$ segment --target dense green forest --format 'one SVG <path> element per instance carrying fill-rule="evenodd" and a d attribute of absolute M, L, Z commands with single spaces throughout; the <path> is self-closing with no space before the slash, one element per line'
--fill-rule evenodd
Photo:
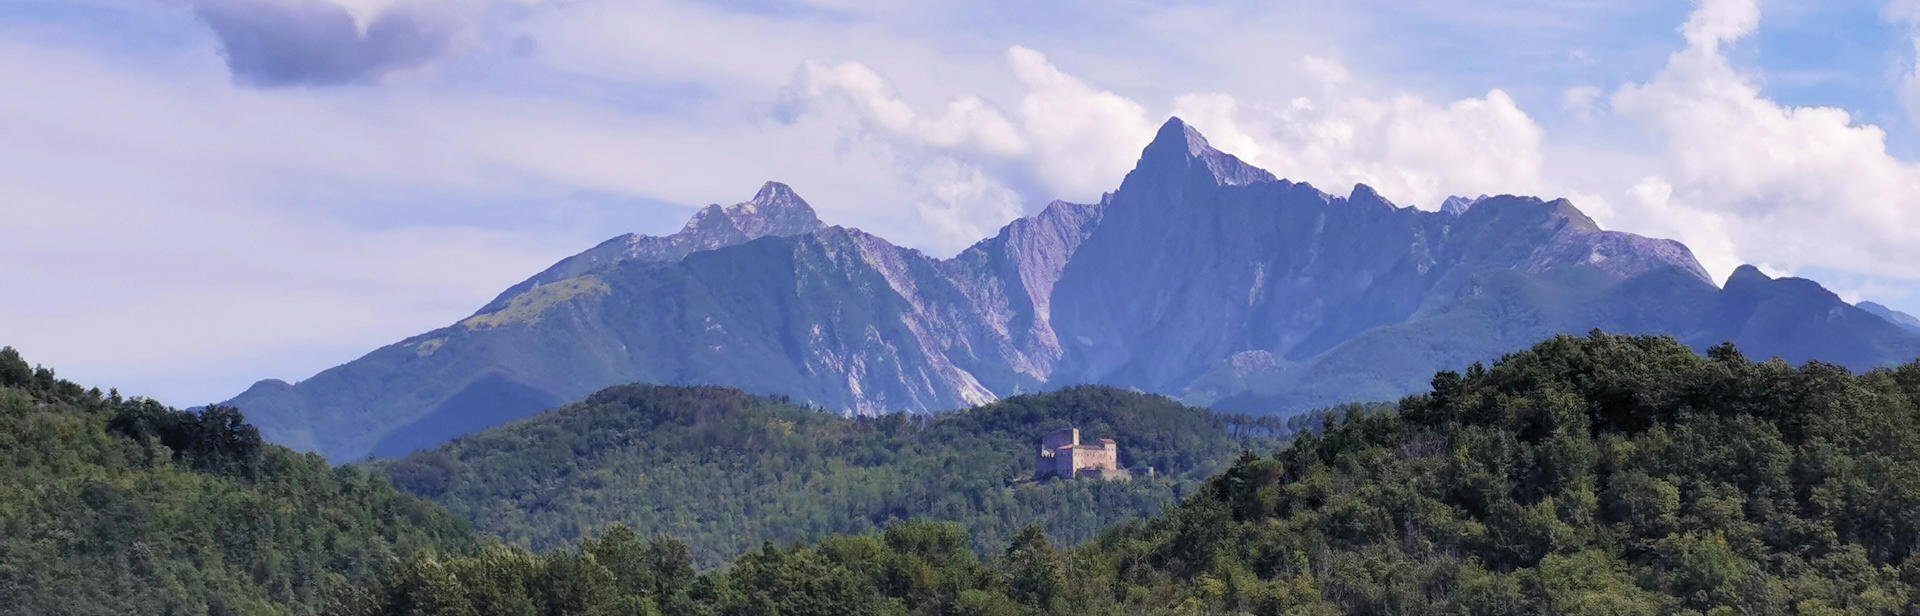
<path fill-rule="evenodd" d="M 1241 454 L 1222 471 L 1181 490 L 1178 477 L 1285 428 L 1199 413 L 1157 398 L 1093 387 L 1022 398 L 935 419 L 850 420 L 724 389 L 626 387 L 510 428 L 486 433 L 384 469 L 414 488 L 446 498 L 492 474 L 546 469 L 511 498 L 526 525 L 570 519 L 586 540 L 520 535 L 555 547 L 536 551 L 495 541 L 483 547 L 454 515 L 392 488 L 384 476 L 268 445 L 230 408 L 187 413 L 74 385 L 0 350 L 0 612 L 30 614 L 711 614 L 1337 614 L 1910 614 L 1920 612 L 1920 363 L 1858 375 L 1832 365 L 1750 361 L 1728 345 L 1702 356 L 1669 338 L 1598 335 L 1556 338 L 1487 366 L 1435 375 L 1430 391 L 1388 407 L 1342 409 L 1271 455 Z M 735 472 L 667 473 L 659 482 L 725 498 L 734 474 L 765 472 L 776 489 L 704 511 L 729 531 L 763 537 L 724 566 L 705 568 L 711 536 L 604 523 L 599 508 L 659 468 L 569 462 L 639 453 L 660 452 L 661 464 Z M 1057 423 L 1136 443 L 1125 464 L 1171 469 L 1164 477 L 1127 483 L 1026 482 L 1033 427 Z M 1096 508 L 1144 488 L 1181 501 L 1147 520 L 1121 521 L 1074 548 L 1080 526 L 1042 515 L 1010 532 L 1022 490 Z M 805 514 L 810 500 L 887 508 L 838 510 L 849 534 Z M 625 508 L 686 513 L 692 505 L 625 500 Z M 988 490 L 954 477 L 998 477 Z"/>
<path fill-rule="evenodd" d="M 899 414 L 856 420 L 726 388 L 639 386 L 611 387 L 579 403 L 393 462 L 386 470 L 398 487 L 435 500 L 473 521 L 479 530 L 537 550 L 568 546 L 616 521 L 645 536 L 668 535 L 688 542 L 698 566 L 718 566 L 768 541 L 783 543 L 878 530 L 891 522 L 919 518 L 953 521 L 972 531 L 976 549 L 996 549 L 1029 523 L 1039 523 L 1057 542 L 1080 543 L 1113 524 L 1158 514 L 1247 450 L 1272 452 L 1288 428 L 1278 420 L 1219 415 L 1160 397 L 1101 387 L 1076 387 L 934 416 Z M 1080 427 L 1084 439 L 1116 438 L 1123 466 L 1156 472 L 1127 482 L 1032 481 L 1039 436 L 1055 428 Z"/>
<path fill-rule="evenodd" d="M 475 557 L 415 558 L 343 597 L 336 614 L 1038 614 L 1042 613 L 1245 614 L 1912 614 L 1920 606 L 1920 363 L 1858 375 L 1831 365 L 1749 361 L 1728 345 L 1701 356 L 1669 338 L 1596 335 L 1560 337 L 1486 367 L 1436 374 L 1431 390 L 1388 409 L 1327 415 L 1323 431 L 1302 436 L 1273 456 L 1245 455 L 1177 506 L 1149 521 L 1121 524 L 1080 548 L 1061 551 L 1035 526 L 1019 533 L 987 559 L 978 559 L 961 527 L 920 521 L 793 546 L 766 544 L 719 570 L 697 574 L 687 545 L 668 539 L 646 541 L 619 526 L 578 547 L 535 556 L 515 548 L 493 548 Z"/>
<path fill-rule="evenodd" d="M 350 467 L 332 468 L 322 459 L 266 444 L 234 409 L 213 407 L 200 414 L 177 411 L 145 399 L 126 399 L 59 379 L 50 370 L 32 368 L 11 348 L 0 350 L 0 613 L 36 615 L 217 614 L 308 614 L 327 606 L 344 587 L 361 582 L 422 550 L 455 555 L 471 550 L 475 540 L 465 524 L 438 507 L 393 489 L 383 476 Z"/>

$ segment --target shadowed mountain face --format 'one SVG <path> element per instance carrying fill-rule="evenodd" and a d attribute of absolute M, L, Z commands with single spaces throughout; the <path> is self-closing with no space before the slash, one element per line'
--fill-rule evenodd
<path fill-rule="evenodd" d="M 1772 279 L 1744 267 L 1721 290 L 1680 243 L 1603 230 L 1565 200 L 1502 196 L 1450 200 L 1441 213 L 1398 207 L 1362 184 L 1344 198 L 1281 179 L 1210 146 L 1178 118 L 1164 126 L 1118 189 L 1095 204 L 1054 203 L 949 259 L 936 259 L 856 230 L 822 225 L 808 205 L 785 186 L 769 183 L 750 202 L 704 208 L 678 234 L 615 238 L 516 285 L 465 321 L 396 343 L 295 385 L 265 380 L 234 399 L 272 439 L 339 459 L 396 455 L 532 413 L 616 383 L 721 384 L 855 413 L 955 408 L 1079 382 L 1133 387 L 1235 410 L 1281 414 L 1340 402 L 1391 399 L 1423 387 L 1434 371 L 1492 359 L 1555 334 L 1591 330 L 1671 334 L 1699 348 L 1732 339 L 1753 354 L 1872 368 L 1920 356 L 1920 335 L 1800 279 Z"/>
<path fill-rule="evenodd" d="M 1902 312 L 1872 301 L 1864 301 L 1857 304 L 1858 308 L 1890 322 L 1907 330 L 1920 333 L 1920 319 L 1910 314 Z"/>

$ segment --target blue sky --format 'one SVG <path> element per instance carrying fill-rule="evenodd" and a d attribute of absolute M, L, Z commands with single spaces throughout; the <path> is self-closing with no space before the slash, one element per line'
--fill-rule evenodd
<path fill-rule="evenodd" d="M 1088 201 L 1116 185 L 1155 126 L 1177 113 L 1225 148 L 1277 173 L 1340 193 L 1363 181 L 1400 203 L 1432 208 L 1448 194 L 1523 193 L 1568 197 L 1606 227 L 1685 241 L 1717 277 L 1741 263 L 1819 279 L 1850 300 L 1871 299 L 1920 313 L 1920 84 L 1914 64 L 1920 2 L 1495 0 L 1416 2 L 870 2 L 863 0 L 760 0 L 716 4 L 642 0 L 5 0 L 0 13 L 0 280 L 0 340 L 71 377 L 185 405 L 227 398 L 258 378 L 300 379 L 399 338 L 458 320 L 512 282 L 620 232 L 670 233 L 699 205 L 743 201 L 766 179 L 788 182 L 832 223 L 857 226 L 934 254 L 947 254 L 1055 198 Z"/>

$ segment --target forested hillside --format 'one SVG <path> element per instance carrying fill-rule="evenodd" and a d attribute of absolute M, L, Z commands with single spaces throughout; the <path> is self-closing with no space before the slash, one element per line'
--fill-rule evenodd
<path fill-rule="evenodd" d="M 33 615 L 222 614 L 308 614 L 327 606 L 339 591 L 423 550 L 462 554 L 474 545 L 468 526 L 439 508 L 393 489 L 384 477 L 350 467 L 332 468 L 320 457 L 262 443 L 257 431 L 231 408 L 214 407 L 199 415 L 170 409 L 150 400 L 125 398 L 58 379 L 51 370 L 32 368 L 11 348 L 0 350 L 0 613 Z"/>
<path fill-rule="evenodd" d="M 400 488 L 438 501 L 477 524 L 478 529 L 539 550 L 571 545 L 611 523 L 623 523 L 645 536 L 665 534 L 688 542 L 698 565 L 717 566 L 769 540 L 782 543 L 876 530 L 893 521 L 920 518 L 954 521 L 971 530 L 980 547 L 998 546 L 1028 523 L 1039 523 L 1057 540 L 1077 543 L 1118 522 L 1158 514 L 1247 449 L 1271 453 L 1286 430 L 1282 421 L 1221 415 L 1181 405 L 1163 397 L 1096 387 L 1078 387 L 930 417 L 899 414 L 856 419 L 725 388 L 638 386 L 611 387 L 580 403 L 405 458 L 386 468 Z M 1122 465 L 1156 472 L 1127 482 L 1069 481 L 1032 482 L 1033 460 L 1041 434 L 1062 427 L 1079 427 L 1086 439 L 1118 439 Z"/>
<path fill-rule="evenodd" d="M 1346 413 L 1270 457 L 1246 455 L 1179 506 L 1146 523 L 1124 524 L 1078 550 L 1060 552 L 1035 528 L 1021 533 L 987 561 L 978 560 L 958 527 L 916 522 L 795 547 L 763 546 L 721 570 L 695 575 L 683 544 L 643 541 L 620 528 L 582 547 L 537 557 L 506 548 L 474 558 L 418 559 L 351 595 L 338 613 L 527 614 L 552 613 L 791 614 L 1279 613 L 1300 614 L 1908 614 L 1920 607 L 1920 363 L 1858 376 L 1830 365 L 1749 361 L 1728 345 L 1701 357 L 1670 338 L 1595 336 L 1559 337 L 1486 367 L 1436 374 L 1430 390 L 1387 411 Z"/>

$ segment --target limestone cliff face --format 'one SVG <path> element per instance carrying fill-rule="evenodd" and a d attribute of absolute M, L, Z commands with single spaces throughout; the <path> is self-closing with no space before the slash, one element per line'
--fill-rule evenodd
<path fill-rule="evenodd" d="M 1177 121 L 1169 123 L 1113 197 L 1100 225 L 1066 267 L 1056 290 L 1054 324 L 1066 351 L 1054 382 L 1097 382 L 1184 393 L 1204 374 L 1230 368 L 1235 360 L 1273 365 L 1309 361 L 1369 330 L 1411 322 L 1453 306 L 1458 295 L 1483 272 L 1511 272 L 1549 278 L 1566 273 L 1615 283 L 1660 270 L 1676 270 L 1702 291 L 1712 286 L 1688 250 L 1675 243 L 1604 231 L 1566 202 L 1506 196 L 1480 199 L 1473 207 L 1438 213 L 1398 207 L 1361 184 L 1344 197 L 1255 173 Z"/>
<path fill-rule="evenodd" d="M 467 320 L 383 348 L 297 384 L 265 380 L 233 400 L 273 439 L 340 459 L 395 455 L 513 419 L 617 383 L 722 384 L 854 413 L 948 409 L 1070 383 L 1102 383 L 1159 392 L 1236 410 L 1282 413 L 1347 401 L 1389 399 L 1418 389 L 1436 371 L 1490 359 L 1561 332 L 1667 333 L 1700 347 L 1735 339 L 1749 354 L 1830 360 L 1861 369 L 1920 356 L 1920 335 L 1841 301 L 1809 281 L 1766 279 L 1746 270 L 1718 289 L 1683 244 L 1604 230 L 1565 200 L 1502 196 L 1452 200 L 1438 213 L 1397 206 L 1362 184 L 1343 197 L 1275 177 L 1211 146 L 1177 118 L 1164 126 L 1118 189 L 1095 204 L 1053 203 L 953 257 L 937 259 L 854 229 L 824 226 L 807 203 L 784 185 L 769 182 L 749 202 L 703 208 L 675 235 L 616 237 L 513 286 Z"/>

